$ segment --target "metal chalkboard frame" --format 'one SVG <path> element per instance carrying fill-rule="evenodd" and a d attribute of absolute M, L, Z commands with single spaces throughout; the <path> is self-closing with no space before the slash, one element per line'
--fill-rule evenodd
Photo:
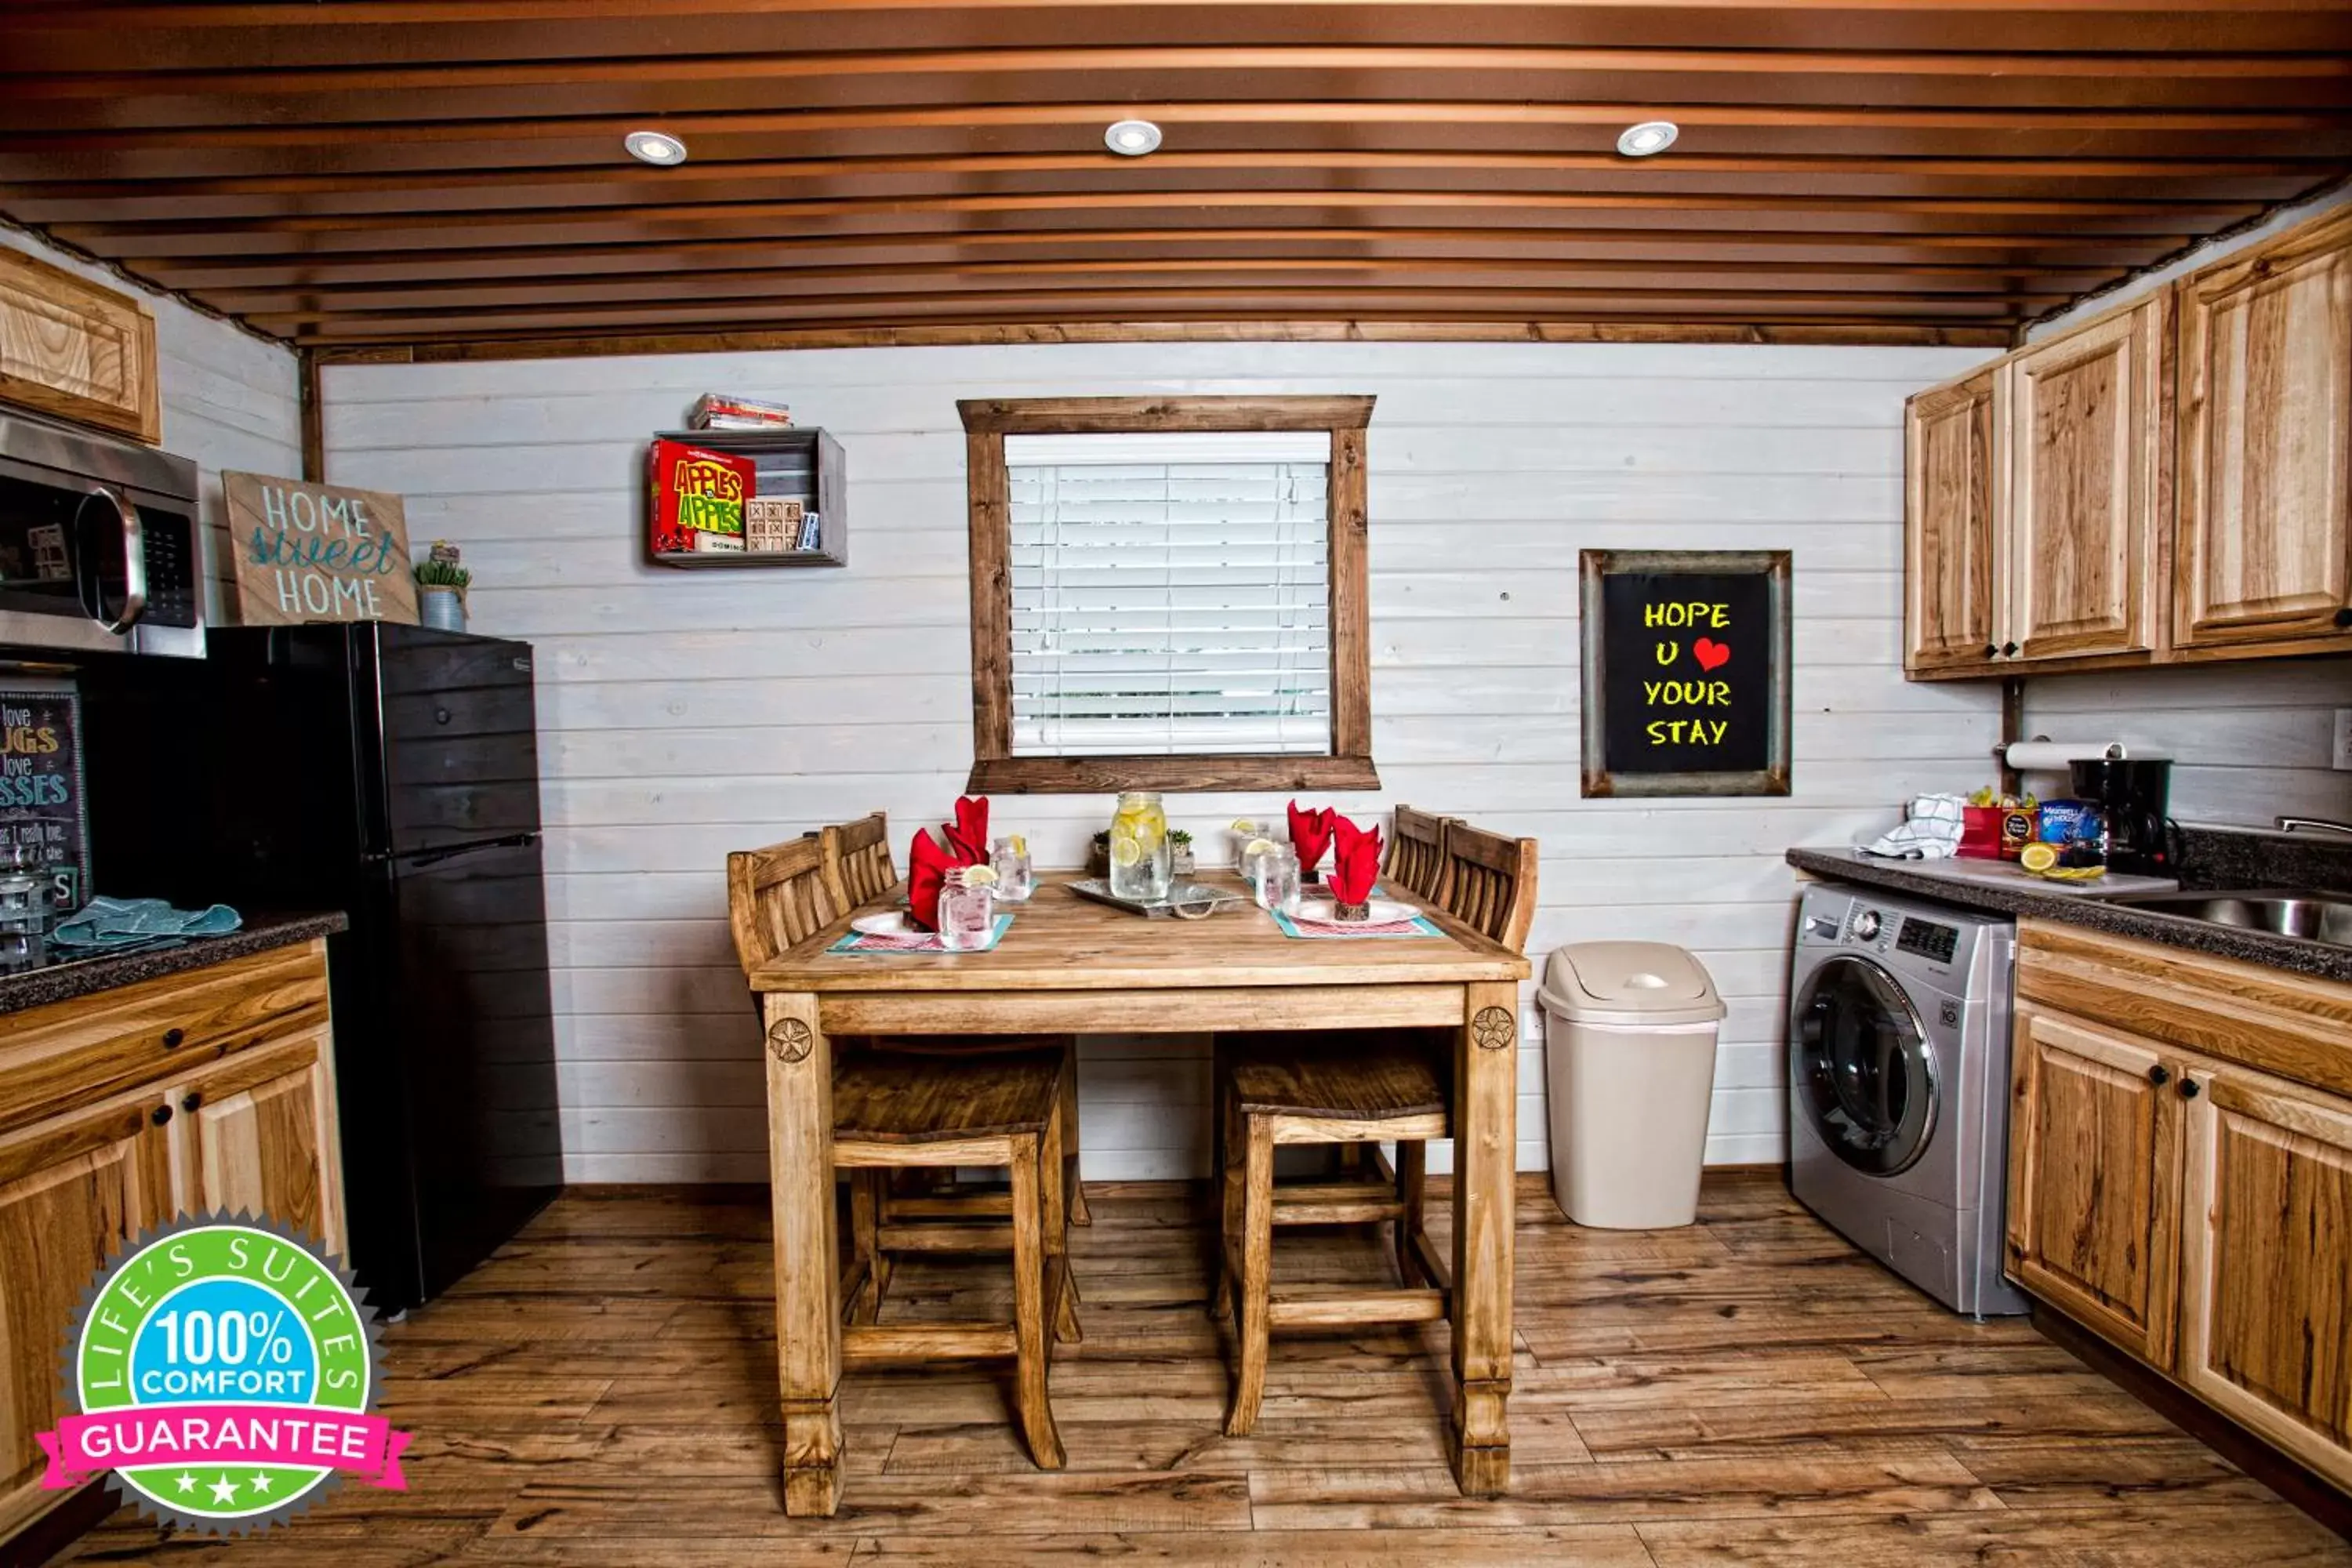
<path fill-rule="evenodd" d="M 1679 796 L 1785 796 L 1790 794 L 1791 647 L 1790 602 L 1791 552 L 1656 552 L 1586 550 L 1580 552 L 1582 795 L 1587 797 Z M 1616 574 L 1759 575 L 1767 580 L 1768 615 L 1767 766 L 1759 771 L 1615 773 L 1606 768 L 1606 630 L 1601 597 L 1604 578 Z"/>

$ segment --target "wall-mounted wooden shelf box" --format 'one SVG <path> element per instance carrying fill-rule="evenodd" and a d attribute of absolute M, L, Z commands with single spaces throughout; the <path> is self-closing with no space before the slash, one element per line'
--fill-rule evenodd
<path fill-rule="evenodd" d="M 763 567 L 845 567 L 847 563 L 846 460 L 841 443 L 821 428 L 789 427 L 773 429 L 715 429 L 661 432 L 657 438 L 751 459 L 755 466 L 754 496 L 796 499 L 820 520 L 816 548 L 805 550 L 650 554 L 654 564 L 692 570 Z"/>

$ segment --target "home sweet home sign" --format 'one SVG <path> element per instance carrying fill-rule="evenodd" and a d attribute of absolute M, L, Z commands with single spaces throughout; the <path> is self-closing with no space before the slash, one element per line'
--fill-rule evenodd
<path fill-rule="evenodd" d="M 401 497 L 389 494 L 239 472 L 222 474 L 236 571 L 239 620 L 249 626 L 307 622 L 374 620 L 415 624 L 419 616 Z"/>
<path fill-rule="evenodd" d="M 1583 795 L 1784 795 L 1790 793 L 1790 556 L 1787 552 L 1584 552 L 1581 555 Z"/>

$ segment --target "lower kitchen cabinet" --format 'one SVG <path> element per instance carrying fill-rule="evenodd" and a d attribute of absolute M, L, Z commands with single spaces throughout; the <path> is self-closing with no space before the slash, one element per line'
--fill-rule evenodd
<path fill-rule="evenodd" d="M 2030 921 L 2021 926 L 2008 1222 L 2008 1271 L 2041 1301 L 2129 1353 L 2337 1486 L 2352 1491 L 2352 986 Z"/>
<path fill-rule="evenodd" d="M 2120 1347 L 2152 1363 L 2170 1361 L 2176 1322 L 2174 1273 L 2179 1234 L 2180 1106 L 2164 1088 L 2180 1070 L 2177 1053 L 2047 1012 L 2020 1008 L 2013 1066 L 2018 1102 L 2011 1122 L 2011 1173 L 2008 1224 L 2008 1268 L 2020 1283 Z"/>
<path fill-rule="evenodd" d="M 0 1538 L 56 1499 L 37 1487 L 45 1461 L 34 1435 L 58 1422 L 63 1333 L 99 1267 L 131 1237 L 172 1215 L 171 1133 L 153 1096 L 84 1110 L 0 1140 Z"/>
<path fill-rule="evenodd" d="M 58 1422 L 60 1357 L 73 1312 L 101 1264 L 141 1233 L 182 1212 L 242 1209 L 341 1248 L 343 1233 L 324 943 L 313 941 L 0 1017 L 0 1541 L 69 1495 L 39 1490 L 43 1459 L 34 1436 Z"/>
<path fill-rule="evenodd" d="M 2184 1384 L 2216 1407 L 2339 1485 L 2352 1489 L 2352 1101 L 2243 1069 L 2217 1064 L 2191 1068 L 2199 1094 L 2189 1105 L 2179 1375 Z"/>

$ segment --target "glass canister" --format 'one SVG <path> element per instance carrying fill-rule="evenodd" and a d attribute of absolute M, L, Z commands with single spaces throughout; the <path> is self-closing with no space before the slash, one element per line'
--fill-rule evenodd
<path fill-rule="evenodd" d="M 996 838 L 992 847 L 992 865 L 999 879 L 992 895 L 997 901 L 1010 903 L 1026 902 L 1034 891 L 1034 867 L 1025 837 L 1016 835 Z"/>
<path fill-rule="evenodd" d="M 1127 792 L 1119 795 L 1108 847 L 1110 890 L 1115 897 L 1145 902 L 1165 901 L 1171 886 L 1172 852 L 1160 795 L 1155 792 Z"/>
<path fill-rule="evenodd" d="M 39 966 L 47 961 L 46 934 L 49 913 L 47 902 L 48 881 L 36 859 L 20 844 L 0 859 L 0 973 L 17 973 Z"/>
<path fill-rule="evenodd" d="M 970 951 L 986 948 L 992 931 L 994 900 L 990 887 L 971 885 L 964 868 L 956 867 L 945 872 L 939 901 L 936 922 L 942 947 L 951 951 Z"/>

